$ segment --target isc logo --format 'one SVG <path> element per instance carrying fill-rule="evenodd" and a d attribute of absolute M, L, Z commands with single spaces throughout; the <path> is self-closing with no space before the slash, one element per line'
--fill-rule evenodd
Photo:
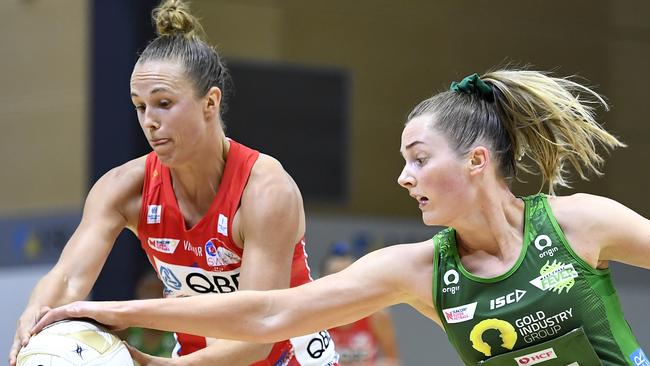
<path fill-rule="evenodd" d="M 526 291 L 518 289 L 504 296 L 503 296 L 490 300 L 490 310 L 497 309 L 510 304 L 519 302 L 522 297 L 526 294 Z"/>

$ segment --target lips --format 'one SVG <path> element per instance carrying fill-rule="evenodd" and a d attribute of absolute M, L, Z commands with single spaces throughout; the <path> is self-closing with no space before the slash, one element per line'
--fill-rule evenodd
<path fill-rule="evenodd" d="M 424 206 L 428 203 L 428 197 L 414 194 L 410 194 L 411 196 L 412 197 L 417 200 L 420 208 Z"/>
<path fill-rule="evenodd" d="M 161 139 L 156 139 L 150 140 L 152 146 L 154 146 L 154 147 L 162 145 L 170 141 L 166 138 L 159 138 Z"/>

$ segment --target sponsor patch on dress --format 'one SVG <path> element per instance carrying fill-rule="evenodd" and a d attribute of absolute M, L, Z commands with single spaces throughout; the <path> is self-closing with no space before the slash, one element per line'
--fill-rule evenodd
<path fill-rule="evenodd" d="M 217 267 L 221 266 L 225 266 L 231 264 L 239 263 L 241 261 L 241 257 L 235 253 L 220 245 L 219 239 L 214 238 L 205 243 L 205 247 L 206 261 L 209 266 Z"/>
<path fill-rule="evenodd" d="M 174 253 L 179 242 L 179 239 L 161 238 L 151 238 L 151 237 L 147 239 L 148 246 L 159 252 L 171 254 Z"/>
<path fill-rule="evenodd" d="M 460 306 L 452 308 L 442 309 L 445 316 L 445 321 L 450 324 L 463 322 L 474 319 L 473 318 L 476 310 L 477 302 L 467 304 Z"/>
<path fill-rule="evenodd" d="M 518 365 L 533 365 L 537 364 L 553 359 L 558 358 L 553 348 L 548 348 L 543 350 L 526 355 L 519 357 L 514 358 Z"/>
<path fill-rule="evenodd" d="M 159 224 L 161 221 L 162 205 L 148 205 L 147 218 L 147 224 Z"/>
<path fill-rule="evenodd" d="M 634 366 L 650 366 L 650 361 L 645 354 L 641 348 L 639 348 L 633 352 L 629 357 L 631 360 Z"/>

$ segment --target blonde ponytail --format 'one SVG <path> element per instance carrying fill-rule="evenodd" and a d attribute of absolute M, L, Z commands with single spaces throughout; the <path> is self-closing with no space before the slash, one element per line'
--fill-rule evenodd
<path fill-rule="evenodd" d="M 431 127 L 445 134 L 452 146 L 460 156 L 479 144 L 488 145 L 498 165 L 498 170 L 502 177 L 509 182 L 517 178 L 520 171 L 541 175 L 543 185 L 547 184 L 549 193 L 554 194 L 556 186 L 569 187 L 567 166 L 573 167 L 582 179 L 588 179 L 588 173 L 602 174 L 600 169 L 604 161 L 598 150 L 600 146 L 606 150 L 626 146 L 596 122 L 594 116 L 595 108 L 599 105 L 608 108 L 604 99 L 591 89 L 566 78 L 554 78 L 543 72 L 524 70 L 500 70 L 487 73 L 479 78 L 477 74 L 469 76 L 459 83 L 452 83 L 452 90 L 442 92 L 422 102 L 409 114 L 408 121 L 420 115 L 431 115 Z M 521 160 L 527 156 L 536 166 L 528 166 Z"/>
<path fill-rule="evenodd" d="M 482 79 L 495 89 L 496 104 L 501 113 L 502 121 L 512 140 L 516 169 L 533 174 L 540 172 L 543 182 L 547 183 L 550 194 L 554 192 L 554 186 L 570 187 L 566 167 L 567 163 L 578 173 L 581 179 L 588 179 L 588 171 L 599 175 L 603 174 L 600 169 L 604 161 L 598 150 L 598 144 L 606 149 L 625 146 L 622 142 L 605 130 L 595 119 L 595 108 L 599 105 L 607 110 L 608 106 L 602 97 L 589 88 L 566 78 L 556 78 L 542 72 L 523 70 L 501 70 L 485 74 Z M 525 155 L 537 165 L 537 170 L 521 162 Z"/>

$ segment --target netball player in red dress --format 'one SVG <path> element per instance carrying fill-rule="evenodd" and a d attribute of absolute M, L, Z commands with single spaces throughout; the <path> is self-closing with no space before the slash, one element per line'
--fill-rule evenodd
<path fill-rule="evenodd" d="M 225 136 L 221 117 L 228 76 L 217 52 L 198 37 L 200 25 L 180 1 L 166 0 L 154 13 L 159 36 L 148 45 L 135 65 L 131 78 L 131 95 L 141 127 L 153 150 L 150 154 L 133 160 L 106 173 L 92 188 L 87 198 L 81 223 L 65 247 L 57 264 L 35 287 L 25 311 L 19 320 L 14 343 L 10 352 L 10 366 L 15 364 L 17 352 L 28 341 L 30 329 L 44 307 L 52 307 L 83 299 L 88 295 L 119 233 L 126 227 L 136 234 L 165 287 L 165 296 L 173 297 L 232 292 L 241 289 L 263 290 L 295 286 L 310 281 L 304 246 L 305 220 L 301 195 L 295 183 L 276 160 L 229 139 Z M 180 358 L 160 359 L 134 352 L 135 359 L 142 365 L 182 364 L 193 365 L 336 365 L 338 357 L 327 331 L 323 331 L 271 344 L 257 344 L 213 339 L 177 333 L 178 344 L 173 354 Z"/>

